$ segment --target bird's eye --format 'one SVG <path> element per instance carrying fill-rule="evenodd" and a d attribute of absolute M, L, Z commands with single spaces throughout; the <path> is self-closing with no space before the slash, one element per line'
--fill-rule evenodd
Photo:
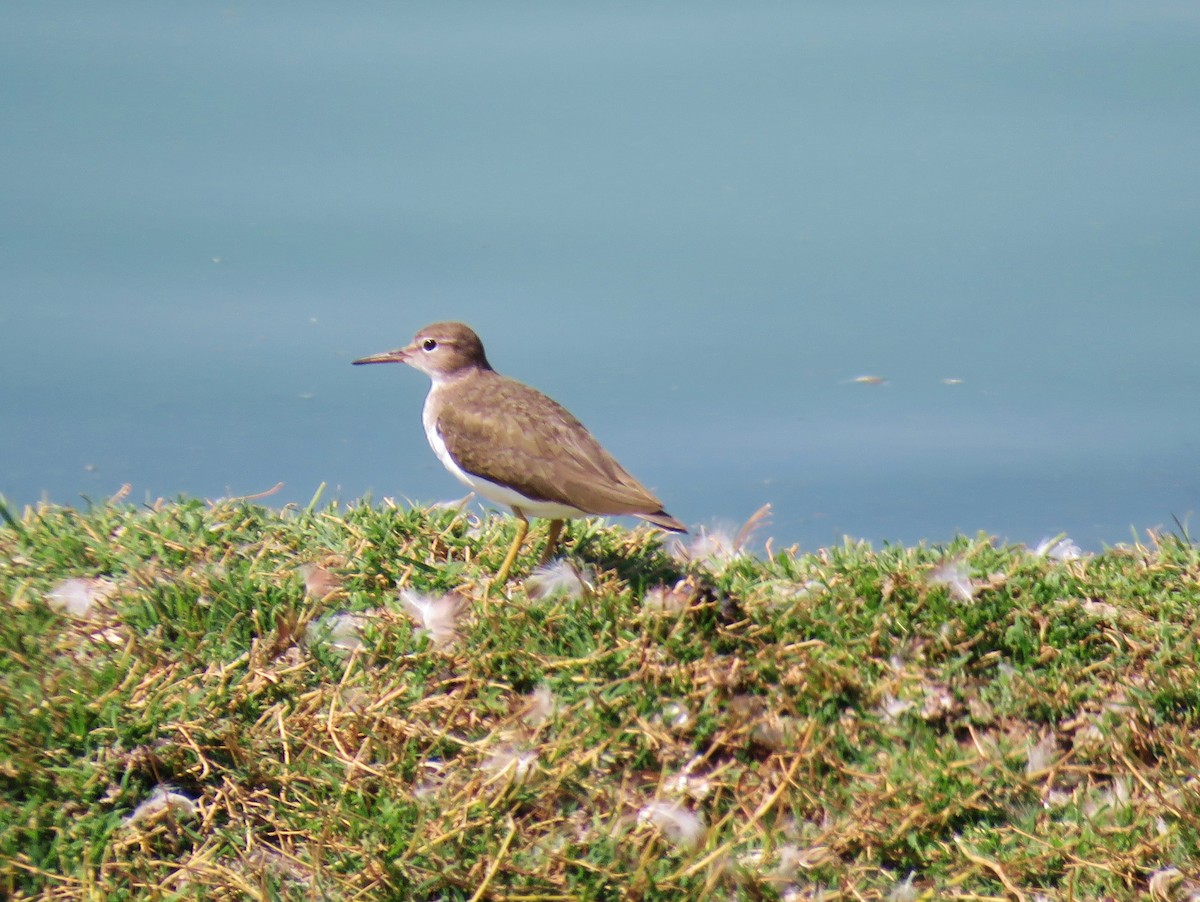
<path fill-rule="evenodd" d="M 427 352 L 431 352 L 437 348 L 437 341 L 431 338 L 429 338 L 424 341 L 422 345 L 423 349 Z"/>

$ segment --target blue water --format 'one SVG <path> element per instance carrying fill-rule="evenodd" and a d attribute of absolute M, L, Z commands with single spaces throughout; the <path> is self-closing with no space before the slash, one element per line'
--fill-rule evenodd
<path fill-rule="evenodd" d="M 1200 507 L 1200 176 L 1200 7 L 1193 2 L 623 3 L 190 4 L 116 2 L 7 3 L 0 11 L 0 381 L 0 492 L 13 504 L 103 498 L 130 482 L 133 497 L 248 494 L 285 482 L 271 503 L 308 500 L 322 481 L 344 501 L 367 493 L 430 501 L 462 494 L 426 447 L 419 423 L 426 378 L 404 368 L 351 368 L 350 359 L 400 345 L 427 321 L 461 318 L 481 332 L 494 365 L 563 401 L 688 523 L 738 522 L 769 500 L 776 544 L 826 545 L 846 534 L 878 541 L 943 541 L 964 530 L 1031 542 L 1059 531 L 1094 549 Z"/>

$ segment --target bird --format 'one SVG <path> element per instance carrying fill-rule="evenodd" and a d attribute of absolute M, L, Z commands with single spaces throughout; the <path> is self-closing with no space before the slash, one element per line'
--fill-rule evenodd
<path fill-rule="evenodd" d="M 661 501 L 627 472 L 565 407 L 539 391 L 492 369 L 479 336 L 462 322 L 438 322 L 422 328 L 407 346 L 354 360 L 353 365 L 404 363 L 430 376 L 431 387 L 424 404 L 422 420 L 429 446 L 446 469 L 480 496 L 510 508 L 518 521 L 517 533 L 492 583 L 503 586 L 529 530 L 530 517 L 551 520 L 541 565 L 552 558 L 566 519 L 598 515 L 630 515 L 670 532 L 687 533 L 685 525 L 666 512 Z"/>

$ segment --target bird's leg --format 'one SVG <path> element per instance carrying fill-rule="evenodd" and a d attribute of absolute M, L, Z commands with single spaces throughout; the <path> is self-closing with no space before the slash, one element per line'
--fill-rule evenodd
<path fill-rule="evenodd" d="M 551 560 L 555 552 L 558 541 L 563 529 L 565 520 L 560 519 L 550 520 L 546 546 L 539 562 L 539 566 L 544 566 Z"/>
<path fill-rule="evenodd" d="M 492 581 L 492 585 L 502 586 L 507 580 L 508 575 L 528 531 L 529 525 L 528 520 L 522 512 L 514 508 L 513 511 L 518 520 L 518 526 L 517 533 L 500 568 Z"/>

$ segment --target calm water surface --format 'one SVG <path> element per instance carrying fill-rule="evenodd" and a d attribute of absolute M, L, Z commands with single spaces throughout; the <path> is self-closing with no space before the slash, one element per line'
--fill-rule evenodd
<path fill-rule="evenodd" d="M 104 498 L 128 481 L 133 497 L 248 494 L 285 482 L 276 502 L 307 501 L 320 482 L 345 501 L 367 492 L 430 501 L 461 494 L 425 445 L 419 422 L 426 378 L 403 368 L 353 369 L 350 359 L 400 345 L 429 320 L 462 318 L 482 333 L 494 366 L 562 400 L 687 523 L 737 522 L 770 500 L 776 541 L 817 547 L 850 536 L 909 542 L 983 530 L 1020 542 L 1064 531 L 1089 548 L 1130 539 L 1130 530 L 1185 519 L 1200 503 L 1200 177 L 1200 5 L 1190 2 L 943 3 L 222 4 L 179 7 L 146 2 L 6 4 L 0 12 L 0 226 L 1 491 L 12 504 Z"/>

